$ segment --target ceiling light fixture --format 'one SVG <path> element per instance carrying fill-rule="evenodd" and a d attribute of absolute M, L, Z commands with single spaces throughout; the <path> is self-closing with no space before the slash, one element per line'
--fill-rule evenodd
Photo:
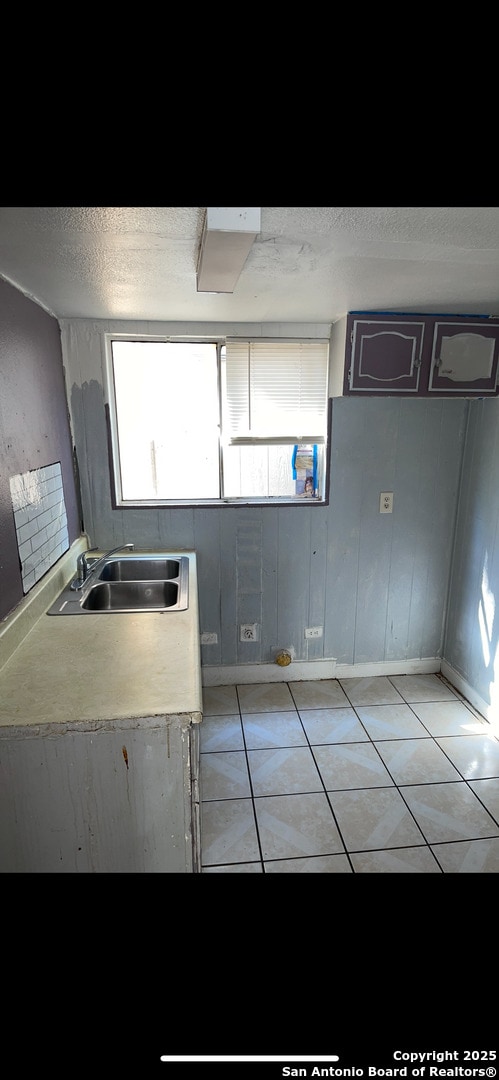
<path fill-rule="evenodd" d="M 197 292 L 232 293 L 238 280 L 253 243 L 261 228 L 261 208 L 221 207 L 207 207 L 200 247 L 197 270 Z"/>

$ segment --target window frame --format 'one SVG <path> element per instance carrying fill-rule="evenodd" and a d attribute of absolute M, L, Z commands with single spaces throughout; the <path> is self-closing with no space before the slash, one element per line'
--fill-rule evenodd
<path fill-rule="evenodd" d="M 329 395 L 329 357 L 328 362 L 326 396 L 326 433 L 324 437 L 324 494 L 322 498 L 305 498 L 289 496 L 234 497 L 222 496 L 216 499 L 137 499 L 131 500 L 123 498 L 121 483 L 121 466 L 117 408 L 113 367 L 112 341 L 211 344 L 216 345 L 217 361 L 217 386 L 219 410 L 219 445 L 218 456 L 220 491 L 223 489 L 222 401 L 221 353 L 229 337 L 234 335 L 158 334 L 107 332 L 103 336 L 104 358 L 104 405 L 105 409 L 112 504 L 114 509 L 202 509 L 230 507 L 323 507 L 329 505 L 331 428 L 332 418 L 332 399 Z M 265 340 L 286 343 L 294 343 L 308 340 L 329 345 L 328 338 L 286 337 L 267 338 L 245 335 L 242 340 L 256 342 Z M 240 440 L 242 444 L 249 442 L 271 443 L 276 440 L 269 439 Z"/>

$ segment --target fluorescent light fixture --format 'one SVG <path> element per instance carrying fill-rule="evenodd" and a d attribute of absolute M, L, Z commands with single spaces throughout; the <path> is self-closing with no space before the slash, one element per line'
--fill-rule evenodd
<path fill-rule="evenodd" d="M 253 243 L 261 228 L 261 208 L 223 207 L 208 207 L 203 228 L 197 270 L 197 292 L 232 293 L 238 280 Z"/>

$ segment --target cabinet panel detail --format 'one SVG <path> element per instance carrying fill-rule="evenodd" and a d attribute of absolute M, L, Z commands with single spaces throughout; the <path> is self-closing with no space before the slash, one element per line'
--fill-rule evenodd
<path fill-rule="evenodd" d="M 450 394 L 453 389 L 462 390 L 468 388 L 476 393 L 494 393 L 496 387 L 499 339 L 497 326 L 484 325 L 462 326 L 462 324 L 442 323 L 437 322 L 434 329 L 431 363 L 430 390 L 447 388 Z"/>
<path fill-rule="evenodd" d="M 387 325 L 356 321 L 353 326 L 351 362 L 349 376 L 349 386 L 352 391 L 369 389 L 374 392 L 389 386 L 393 392 L 402 391 L 418 391 L 424 324 L 412 324 L 392 323 Z"/>

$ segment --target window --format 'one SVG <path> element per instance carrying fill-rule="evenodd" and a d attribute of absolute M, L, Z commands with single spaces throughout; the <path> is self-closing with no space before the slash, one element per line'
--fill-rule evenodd
<path fill-rule="evenodd" d="M 115 492 L 118 505 L 218 505 L 222 503 L 325 502 L 326 484 L 328 343 L 324 341 L 249 341 L 227 339 L 212 341 L 180 341 L 126 338 L 112 335 L 107 338 L 107 378 Z"/>

